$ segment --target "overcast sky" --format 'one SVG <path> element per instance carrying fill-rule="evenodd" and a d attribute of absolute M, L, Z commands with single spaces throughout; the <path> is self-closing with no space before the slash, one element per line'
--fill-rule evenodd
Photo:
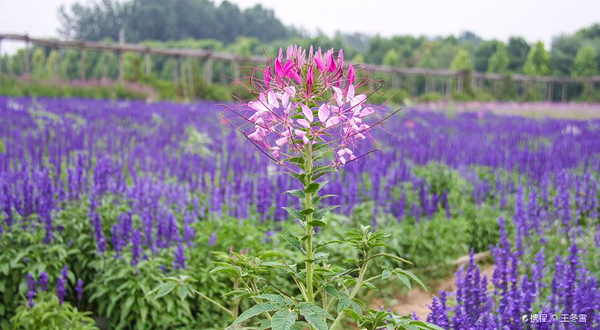
<path fill-rule="evenodd" d="M 600 0 L 571 0 L 567 1 L 547 0 L 413 0 L 409 1 L 391 0 L 302 0 L 295 1 L 282 0 L 229 0 L 245 9 L 258 3 L 274 10 L 277 16 L 286 24 L 304 28 L 312 33 L 319 29 L 328 34 L 332 34 L 336 31 L 351 32 L 362 32 L 387 36 L 398 34 L 406 34 L 434 36 L 456 34 L 468 29 L 487 39 L 492 38 L 507 40 L 509 36 L 518 35 L 525 37 L 529 41 L 542 40 L 548 44 L 553 36 L 563 33 L 571 33 L 581 28 L 600 21 Z M 74 3 L 78 0 L 0 0 L 0 32 L 21 33 L 28 33 L 32 36 L 57 36 L 58 23 L 57 12 L 60 5 Z M 2 52 L 13 50 L 17 45 L 2 41 Z"/>

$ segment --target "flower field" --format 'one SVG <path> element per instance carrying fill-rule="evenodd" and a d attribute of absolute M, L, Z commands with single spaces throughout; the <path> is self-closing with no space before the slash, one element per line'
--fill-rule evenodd
<path fill-rule="evenodd" d="M 74 329 L 208 329 L 225 327 L 233 321 L 220 307 L 248 309 L 253 303 L 241 296 L 224 295 L 237 284 L 222 272 L 214 271 L 222 257 L 233 251 L 274 262 L 276 250 L 289 257 L 299 254 L 284 237 L 298 231 L 284 207 L 299 204 L 291 195 L 282 192 L 300 188 L 294 179 L 261 153 L 222 116 L 225 107 L 206 102 L 187 104 L 64 99 L 0 98 L 0 328 L 40 329 L 40 319 Z M 317 231 L 316 237 L 341 243 L 328 251 L 330 259 L 341 263 L 356 257 L 345 246 L 345 230 L 360 225 L 383 228 L 391 234 L 382 250 L 413 262 L 404 266 L 429 286 L 455 273 L 452 261 L 467 254 L 490 251 L 490 257 L 461 267 L 455 274 L 457 291 L 436 293 L 426 320 L 445 329 L 600 329 L 600 322 L 600 119 L 562 119 L 519 117 L 513 110 L 504 115 L 484 111 L 446 112 L 422 107 L 402 110 L 383 123 L 383 129 L 373 130 L 377 151 L 352 161 L 327 177 L 329 183 L 321 193 L 336 195 L 321 202 L 325 206 L 341 206 L 326 217 L 329 225 Z M 388 298 L 406 292 L 406 276 L 389 277 L 392 262 L 379 259 L 365 277 L 372 278 L 362 299 Z M 272 270 L 261 275 L 283 291 L 293 290 L 293 283 Z M 184 276 L 191 284 L 156 293 L 154 288 L 164 288 L 164 278 Z M 342 299 L 330 308 L 359 308 Z M 484 278 L 480 267 L 494 266 L 492 278 Z"/>

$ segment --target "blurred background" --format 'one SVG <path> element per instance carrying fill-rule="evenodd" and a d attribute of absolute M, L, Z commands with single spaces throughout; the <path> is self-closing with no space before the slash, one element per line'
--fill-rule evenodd
<path fill-rule="evenodd" d="M 177 100 L 206 99 L 229 100 L 231 92 L 243 96 L 243 92 L 230 87 L 231 80 L 244 76 L 244 71 L 237 68 L 264 62 L 264 54 L 275 56 L 279 47 L 295 43 L 306 47 L 311 46 L 343 48 L 345 57 L 355 63 L 370 64 L 375 79 L 385 81 L 385 87 L 375 101 L 397 103 L 449 100 L 464 101 L 598 101 L 598 72 L 600 60 L 600 27 L 596 13 L 600 12 L 600 2 L 588 0 L 571 1 L 566 11 L 564 2 L 554 1 L 426 1 L 401 2 L 371 1 L 319 1 L 285 2 L 270 0 L 209 1 L 205 0 L 104 0 L 88 1 L 58 0 L 38 1 L 1 1 L 0 13 L 2 93 L 10 95 L 55 93 L 42 84 L 49 81 L 72 88 L 99 85 L 108 88 L 116 82 L 126 91 L 122 96 Z M 224 56 L 209 57 L 206 52 L 161 52 L 156 49 L 204 50 Z M 67 44 L 50 42 L 76 40 L 82 42 Z M 117 48 L 119 43 L 138 47 Z M 94 45 L 83 43 L 102 42 Z"/>

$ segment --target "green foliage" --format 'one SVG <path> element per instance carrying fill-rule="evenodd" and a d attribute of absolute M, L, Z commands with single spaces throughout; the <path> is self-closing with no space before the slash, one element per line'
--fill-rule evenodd
<path fill-rule="evenodd" d="M 588 77 L 596 75 L 598 72 L 597 54 L 596 49 L 591 46 L 585 46 L 578 50 L 573 66 L 571 73 L 573 77 Z"/>
<path fill-rule="evenodd" d="M 97 330 L 98 328 L 95 324 L 94 320 L 90 317 L 91 312 L 82 312 L 67 302 L 60 304 L 58 299 L 54 294 L 42 292 L 38 294 L 38 298 L 35 299 L 35 305 L 31 308 L 26 305 L 22 305 L 17 308 L 15 316 L 11 318 L 11 329 L 18 329 L 31 330 L 35 329 L 44 330 L 67 329 L 78 330 Z"/>
<path fill-rule="evenodd" d="M 435 102 L 439 101 L 443 99 L 443 97 L 440 93 L 436 92 L 426 92 L 428 93 L 424 93 L 419 96 L 419 100 L 423 102 Z"/>
<path fill-rule="evenodd" d="M 495 40 L 482 42 L 477 49 L 474 56 L 474 70 L 480 72 L 486 72 L 490 70 L 489 62 L 493 56 L 500 48 L 504 46 L 502 42 Z"/>
<path fill-rule="evenodd" d="M 397 66 L 399 65 L 400 59 L 398 54 L 394 49 L 390 49 L 390 50 L 386 52 L 382 60 L 382 64 L 386 66 Z"/>
<path fill-rule="evenodd" d="M 516 73 L 521 73 L 531 47 L 527 42 L 527 41 L 520 37 L 510 37 L 507 47 L 508 56 L 510 61 L 509 64 L 509 71 Z"/>
<path fill-rule="evenodd" d="M 0 76 L 0 95 L 14 96 L 53 97 L 80 97 L 98 99 L 116 98 L 121 99 L 139 99 L 143 100 L 147 98 L 147 94 L 126 85 L 117 84 L 111 85 L 97 85 L 93 84 L 80 86 L 79 85 L 59 84 L 48 81 L 39 81 L 35 80 L 25 81 L 19 79 Z"/>
<path fill-rule="evenodd" d="M 469 54 L 466 50 L 462 50 L 457 53 L 452 62 L 450 66 L 451 70 L 464 71 L 469 71 L 473 69 L 473 65 Z"/>
<path fill-rule="evenodd" d="M 295 34 L 293 29 L 285 27 L 275 16 L 273 11 L 258 5 L 242 10 L 236 5 L 226 1 L 217 6 L 208 1 L 189 0 L 175 1 L 163 1 L 153 0 L 120 2 L 112 0 L 108 0 L 97 3 L 78 2 L 71 5 L 68 9 L 63 5 L 59 11 L 59 18 L 61 22 L 61 34 L 68 37 L 90 40 L 101 40 L 108 37 L 118 41 L 119 31 L 122 27 L 126 32 L 127 41 L 134 42 L 146 40 L 173 40 L 183 38 L 208 38 L 215 39 L 225 42 L 233 42 L 236 37 L 241 35 L 258 38 L 263 41 L 270 41 L 285 38 Z"/>
<path fill-rule="evenodd" d="M 501 73 L 505 74 L 508 73 L 510 60 L 505 44 L 500 43 L 497 48 L 494 54 L 490 57 L 487 68 L 487 72 L 497 73 Z"/>
<path fill-rule="evenodd" d="M 551 58 L 549 53 L 545 49 L 543 41 L 538 41 L 533 47 L 528 54 L 527 59 L 523 67 L 523 71 L 526 75 L 537 76 L 543 76 L 551 74 Z"/>

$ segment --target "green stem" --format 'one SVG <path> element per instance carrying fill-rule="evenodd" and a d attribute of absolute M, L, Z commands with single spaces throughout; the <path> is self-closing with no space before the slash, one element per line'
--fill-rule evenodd
<path fill-rule="evenodd" d="M 217 307 L 223 310 L 229 314 L 234 320 L 236 317 L 233 312 L 226 308 L 222 305 L 215 301 L 210 298 L 202 293 L 198 291 L 195 291 L 196 294 L 210 302 Z"/>
<path fill-rule="evenodd" d="M 361 287 L 362 286 L 364 277 L 369 263 L 369 257 L 368 252 L 365 256 L 365 258 L 366 262 L 364 262 L 362 268 L 361 268 L 355 285 L 352 291 L 349 296 L 349 299 L 353 299 L 356 295 Z M 330 330 L 334 330 L 337 326 L 338 327 L 342 320 L 344 315 L 344 311 L 341 311 L 336 318 L 334 322 L 330 328 Z"/>
<path fill-rule="evenodd" d="M 313 228 L 310 224 L 313 220 L 313 214 L 309 213 L 306 217 L 306 289 L 307 300 L 310 304 L 314 303 L 313 280 L 314 267 L 313 260 L 313 236 L 314 232 Z M 313 166 L 312 149 L 309 145 L 307 149 L 305 174 L 306 172 L 305 188 L 309 186 L 312 182 L 312 170 Z M 312 209 L 312 193 L 306 193 L 305 198 L 305 209 Z"/>

